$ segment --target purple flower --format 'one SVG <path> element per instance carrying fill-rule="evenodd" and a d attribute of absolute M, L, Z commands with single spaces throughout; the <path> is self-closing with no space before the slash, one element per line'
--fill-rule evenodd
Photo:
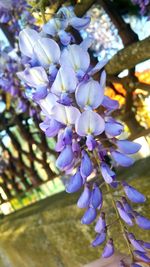
<path fill-rule="evenodd" d="M 66 192 L 71 193 L 73 193 L 77 191 L 81 188 L 83 184 L 83 180 L 79 171 L 80 170 L 78 170 L 75 175 L 74 175 L 71 177 L 69 182 L 67 186 L 66 187 Z"/>
<path fill-rule="evenodd" d="M 127 156 L 117 151 L 112 151 L 111 154 L 113 159 L 120 165 L 124 167 L 128 167 L 132 165 L 134 163 L 134 159 Z"/>
<path fill-rule="evenodd" d="M 92 242 L 92 246 L 95 247 L 101 245 L 106 239 L 106 235 L 107 231 L 105 228 L 101 233 L 97 235 L 94 241 Z"/>
<path fill-rule="evenodd" d="M 93 169 L 92 162 L 90 158 L 86 152 L 84 151 L 82 151 L 82 157 L 80 169 L 81 174 L 83 178 L 84 179 L 85 179 L 92 173 Z"/>
<path fill-rule="evenodd" d="M 127 201 L 125 197 L 122 197 L 122 202 L 124 210 L 129 214 L 131 214 L 133 211 L 131 207 Z"/>
<path fill-rule="evenodd" d="M 60 123 L 53 119 L 45 118 L 47 119 L 43 120 L 45 121 L 39 124 L 40 128 L 44 131 L 47 137 L 53 137 L 57 135 L 62 126 Z"/>
<path fill-rule="evenodd" d="M 144 203 L 146 200 L 145 196 L 138 191 L 133 187 L 129 185 L 125 182 L 122 183 L 122 184 L 125 192 L 129 200 L 136 203 Z"/>
<path fill-rule="evenodd" d="M 120 216 L 129 226 L 133 226 L 133 223 L 129 215 L 128 216 L 128 212 L 127 214 L 123 207 L 120 201 L 116 201 L 117 210 L 118 210 Z"/>
<path fill-rule="evenodd" d="M 95 219 L 97 215 L 96 209 L 92 207 L 89 207 L 86 211 L 81 220 L 82 224 L 91 224 Z"/>
<path fill-rule="evenodd" d="M 119 150 L 123 153 L 128 154 L 132 154 L 136 153 L 140 150 L 141 146 L 140 144 L 126 140 L 117 140 L 116 143 L 118 147 Z"/>
<path fill-rule="evenodd" d="M 113 240 L 111 239 L 109 239 L 106 245 L 102 254 L 102 257 L 105 258 L 111 257 L 114 253 L 114 249 Z"/>
<path fill-rule="evenodd" d="M 138 250 L 142 252 L 145 252 L 145 248 L 144 250 L 143 246 L 141 246 L 139 241 L 135 239 L 135 237 L 132 233 L 128 233 L 128 235 L 127 235 L 130 242 L 134 248 L 134 249 Z"/>
<path fill-rule="evenodd" d="M 100 233 L 106 228 L 105 214 L 103 211 L 100 216 L 97 221 L 97 222 L 95 226 L 95 232 Z"/>
<path fill-rule="evenodd" d="M 111 184 L 114 180 L 112 179 L 114 179 L 116 175 L 109 167 L 105 162 L 102 162 L 100 166 L 101 172 L 102 175 L 106 183 Z"/>
<path fill-rule="evenodd" d="M 108 119 L 110 120 L 106 119 L 108 120 L 105 122 L 105 130 L 106 134 L 110 135 L 111 136 L 116 136 L 120 135 L 123 131 L 124 130 L 124 126 L 120 123 L 116 121 L 111 119 L 112 120 Z"/>
<path fill-rule="evenodd" d="M 65 128 L 63 136 L 63 140 L 66 145 L 71 145 L 72 143 L 72 128 L 68 126 L 68 127 Z"/>
<path fill-rule="evenodd" d="M 71 145 L 66 145 L 66 146 L 62 151 L 58 157 L 56 161 L 56 167 L 60 169 L 61 170 L 63 170 L 71 164 L 74 158 L 74 156 Z"/>
<path fill-rule="evenodd" d="M 136 224 L 141 228 L 146 230 L 150 230 L 150 220 L 146 218 L 143 216 L 142 216 L 136 212 L 134 212 L 134 216 Z"/>
<path fill-rule="evenodd" d="M 92 135 L 88 135 L 86 138 L 86 145 L 89 151 L 92 151 L 94 148 L 95 150 L 95 148 L 97 144 L 97 143 L 93 137 Z"/>
<path fill-rule="evenodd" d="M 107 96 L 104 96 L 104 98 L 102 104 L 105 108 L 109 110 L 109 111 L 118 109 L 119 105 L 118 101 L 114 100 Z"/>
<path fill-rule="evenodd" d="M 90 203 L 92 207 L 97 208 L 101 205 L 102 205 L 102 198 L 103 200 L 102 195 L 102 193 L 100 189 L 97 184 L 94 184 L 92 192 L 91 197 Z"/>
<path fill-rule="evenodd" d="M 91 190 L 89 188 L 88 184 L 85 184 L 84 190 L 81 195 L 79 199 L 78 198 L 77 206 L 80 208 L 87 208 L 89 206 L 91 195 Z"/>

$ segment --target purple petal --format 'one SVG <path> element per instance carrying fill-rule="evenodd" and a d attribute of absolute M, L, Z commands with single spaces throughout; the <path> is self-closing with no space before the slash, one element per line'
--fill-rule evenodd
<path fill-rule="evenodd" d="M 150 263 L 150 258 L 144 253 L 140 251 L 136 250 L 135 249 L 134 253 L 136 256 L 137 257 L 143 261 L 143 262 Z"/>
<path fill-rule="evenodd" d="M 38 61 L 43 67 L 48 68 L 50 64 L 55 63 L 53 64 L 58 63 L 60 56 L 60 49 L 57 43 L 53 40 L 49 38 L 41 38 L 37 40 L 37 41 L 34 45 L 34 53 L 35 57 Z"/>
<path fill-rule="evenodd" d="M 124 167 L 128 167 L 132 165 L 134 163 L 134 159 L 127 156 L 117 151 L 113 151 L 112 153 L 111 151 L 112 158 L 120 165 Z"/>
<path fill-rule="evenodd" d="M 30 57 L 31 59 L 33 56 L 33 47 L 34 45 L 40 37 L 39 34 L 39 33 L 32 29 L 27 28 L 25 29 L 24 29 L 20 32 L 19 37 L 19 45 L 21 52 L 22 53 L 26 56 Z"/>
<path fill-rule="evenodd" d="M 133 211 L 131 207 L 128 203 L 125 197 L 122 197 L 122 202 L 124 210 L 129 214 L 129 213 L 133 213 L 131 212 Z"/>
<path fill-rule="evenodd" d="M 98 206 L 102 204 L 102 198 L 103 200 L 102 195 L 102 193 L 99 187 L 95 184 L 94 183 L 94 187 L 92 191 L 91 199 L 90 203 L 92 207 L 97 208 L 98 208 Z"/>
<path fill-rule="evenodd" d="M 34 68 L 30 68 L 25 70 L 21 72 L 18 72 L 17 75 L 19 78 L 21 80 L 27 84 L 32 87 L 45 87 L 43 86 L 47 87 L 49 83 L 47 75 L 43 67 L 32 67 Z"/>
<path fill-rule="evenodd" d="M 76 99 L 77 103 L 81 108 L 85 108 L 90 107 L 93 109 L 95 109 L 99 107 L 103 99 L 104 95 L 104 91 L 103 89 L 97 81 L 93 80 L 89 80 L 89 81 L 81 83 L 78 87 L 75 94 Z"/>
<path fill-rule="evenodd" d="M 82 186 L 83 184 L 83 180 L 81 176 L 79 171 L 77 171 L 76 174 L 71 177 L 69 182 L 67 186 L 66 187 L 66 192 L 71 193 L 77 192 Z"/>
<path fill-rule="evenodd" d="M 79 199 L 78 198 L 77 206 L 80 208 L 87 208 L 88 207 L 90 202 L 91 192 L 88 186 L 88 185 L 85 184 L 85 186 L 84 190 L 81 195 Z"/>
<path fill-rule="evenodd" d="M 91 18 L 90 20 L 90 17 L 78 18 L 79 17 L 74 17 L 70 19 L 69 22 L 70 25 L 77 30 L 80 30 L 86 28 L 90 22 Z"/>
<path fill-rule="evenodd" d="M 119 104 L 118 101 L 114 100 L 107 96 L 104 96 L 104 98 L 102 104 L 106 109 L 110 110 L 114 110 L 119 108 Z"/>
<path fill-rule="evenodd" d="M 70 127 L 66 127 L 64 131 L 63 139 L 65 144 L 67 145 L 71 145 L 72 143 L 72 128 Z"/>
<path fill-rule="evenodd" d="M 106 228 L 105 214 L 103 211 L 100 216 L 97 221 L 97 222 L 95 226 L 95 232 L 100 233 Z"/>
<path fill-rule="evenodd" d="M 95 150 L 95 148 L 97 144 L 97 143 L 93 137 L 92 135 L 88 135 L 86 139 L 86 145 L 89 151 L 92 151 L 94 148 Z"/>
<path fill-rule="evenodd" d="M 67 145 L 62 151 L 58 157 L 56 161 L 56 167 L 60 169 L 60 170 L 64 170 L 67 166 L 71 164 L 74 158 L 74 153 L 73 155 L 72 147 L 69 145 Z"/>
<path fill-rule="evenodd" d="M 59 131 L 62 126 L 59 122 L 55 121 L 56 120 L 46 118 L 44 121 L 45 122 L 40 123 L 39 125 L 41 129 L 45 132 L 46 136 L 51 137 L 53 137 L 57 135 Z"/>
<path fill-rule="evenodd" d="M 90 64 L 90 58 L 88 52 L 84 50 L 78 45 L 71 45 L 64 49 L 63 51 L 60 59 L 60 63 L 61 65 L 65 63 L 66 64 L 70 66 L 76 71 L 81 70 L 86 71 L 88 68 Z"/>
<path fill-rule="evenodd" d="M 146 200 L 145 196 L 138 191 L 133 187 L 129 185 L 125 182 L 122 183 L 122 184 L 125 192 L 128 198 L 131 202 L 138 203 L 144 203 Z"/>
<path fill-rule="evenodd" d="M 150 220 L 146 218 L 145 217 L 140 215 L 140 214 L 134 212 L 135 220 L 136 224 L 141 228 L 146 230 L 150 230 Z"/>
<path fill-rule="evenodd" d="M 100 166 L 101 172 L 102 175 L 105 181 L 105 182 L 109 184 L 113 182 L 113 179 L 116 175 L 109 167 L 105 162 L 102 162 Z"/>
<path fill-rule="evenodd" d="M 49 126 L 46 130 L 45 133 L 47 137 L 53 137 L 57 135 L 62 126 L 60 123 L 55 120 L 51 119 L 50 122 Z"/>
<path fill-rule="evenodd" d="M 45 98 L 47 95 L 47 88 L 45 87 L 40 87 L 38 88 L 37 88 L 36 92 L 35 92 L 32 94 L 33 100 L 37 102 L 43 99 L 45 99 Z"/>
<path fill-rule="evenodd" d="M 113 240 L 111 239 L 110 238 L 106 245 L 102 254 L 102 257 L 105 258 L 111 257 L 114 253 L 114 249 Z"/>
<path fill-rule="evenodd" d="M 71 41 L 71 35 L 63 30 L 62 30 L 58 32 L 58 35 L 62 44 L 65 46 L 69 45 L 69 44 Z"/>
<path fill-rule="evenodd" d="M 117 144 L 119 150 L 123 153 L 128 154 L 132 154 L 136 153 L 140 150 L 141 146 L 140 144 L 126 140 L 117 140 L 116 144 Z"/>
<path fill-rule="evenodd" d="M 106 122 L 105 125 L 105 130 L 106 134 L 109 134 L 111 136 L 117 136 L 121 134 L 124 129 L 124 127 L 121 123 L 115 122 Z"/>
<path fill-rule="evenodd" d="M 81 223 L 84 224 L 91 224 L 95 219 L 97 215 L 96 209 L 92 207 L 89 207 L 86 211 L 81 220 Z"/>
<path fill-rule="evenodd" d="M 100 134 L 104 131 L 105 126 L 103 118 L 98 114 L 96 112 L 89 110 L 85 110 L 80 116 L 76 122 L 76 132 L 81 136 L 93 135 L 96 136 Z"/>
<path fill-rule="evenodd" d="M 145 249 L 140 245 L 140 241 L 139 243 L 135 238 L 135 236 L 131 233 L 129 233 L 128 236 L 128 238 L 130 242 L 134 248 L 134 249 L 138 250 L 142 252 L 145 252 Z"/>
<path fill-rule="evenodd" d="M 133 226 L 133 223 L 129 215 L 127 215 L 129 214 L 124 211 L 126 210 L 124 210 L 122 205 L 120 201 L 117 201 L 116 203 L 117 209 L 121 218 L 125 221 L 123 222 L 126 222 L 129 226 Z"/>
<path fill-rule="evenodd" d="M 92 162 L 90 158 L 86 152 L 84 151 L 82 151 L 82 157 L 80 169 L 81 174 L 84 179 L 86 178 L 92 173 L 93 169 Z"/>
<path fill-rule="evenodd" d="M 101 233 L 97 235 L 95 239 L 92 243 L 91 245 L 94 247 L 101 245 L 106 239 L 106 230 L 102 231 Z"/>
<path fill-rule="evenodd" d="M 51 88 L 51 92 L 59 96 L 63 93 L 73 93 L 75 91 L 77 84 L 77 79 L 74 70 L 72 68 L 65 65 L 63 65 L 59 70 L 56 77 L 54 82 Z"/>

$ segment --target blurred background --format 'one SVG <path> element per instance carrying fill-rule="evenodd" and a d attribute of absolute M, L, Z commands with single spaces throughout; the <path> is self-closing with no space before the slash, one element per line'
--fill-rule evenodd
<path fill-rule="evenodd" d="M 39 108 L 28 100 L 24 89 L 16 75 L 16 71 L 23 69 L 18 48 L 18 32 L 26 26 L 40 27 L 42 23 L 42 13 L 44 9 L 46 20 L 50 19 L 62 5 L 73 5 L 77 16 L 88 14 L 91 18 L 91 22 L 87 29 L 80 33 L 83 39 L 90 35 L 94 40 L 91 50 L 92 57 L 99 60 L 108 59 L 105 69 L 107 73 L 107 84 L 104 93 L 119 102 L 121 108 L 112 115 L 124 124 L 126 132 L 123 136 L 140 143 L 143 147 L 135 156 L 136 162 L 133 167 L 126 169 L 119 168 L 118 173 L 119 179 L 128 178 L 131 183 L 147 195 L 148 200 L 146 205 L 141 208 L 143 213 L 149 214 L 150 192 L 149 166 L 150 162 L 150 22 L 149 17 L 150 5 L 149 1 L 139 1 L 138 5 L 129 0 L 103 0 L 95 1 L 90 0 L 68 1 L 40 1 L 8 0 L 0 0 L 0 208 L 2 240 L 0 242 L 0 266 L 9 267 L 56 267 L 77 267 L 98 257 L 100 250 L 90 248 L 89 244 L 93 236 L 92 227 L 79 225 L 82 211 L 77 209 L 75 202 L 80 194 L 68 195 L 64 192 L 67 177 L 59 173 L 55 166 L 56 155 L 55 148 L 56 140 L 52 138 L 47 138 L 38 126 L 41 120 Z M 125 252 L 124 244 L 120 235 L 117 246 L 118 250 Z M 148 239 L 148 233 L 138 230 L 143 238 Z M 114 226 L 113 232 L 118 236 L 118 229 Z M 110 206 L 105 203 L 106 207 L 111 214 Z M 138 232 L 135 226 L 134 231 Z"/>

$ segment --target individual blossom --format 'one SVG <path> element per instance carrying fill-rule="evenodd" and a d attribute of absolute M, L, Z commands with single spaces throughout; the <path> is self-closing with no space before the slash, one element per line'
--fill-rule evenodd
<path fill-rule="evenodd" d="M 123 188 L 129 200 L 136 203 L 142 203 L 146 201 L 146 200 L 145 196 L 138 191 L 133 187 L 129 185 L 125 182 L 122 182 Z"/>
<path fill-rule="evenodd" d="M 105 258 L 111 257 L 114 253 L 114 247 L 113 240 L 111 239 L 109 239 L 107 243 L 106 244 L 106 245 L 102 254 L 102 257 Z"/>

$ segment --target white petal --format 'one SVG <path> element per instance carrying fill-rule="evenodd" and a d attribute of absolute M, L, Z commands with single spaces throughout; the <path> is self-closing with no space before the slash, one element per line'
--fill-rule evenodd
<path fill-rule="evenodd" d="M 54 63 L 58 63 L 60 56 L 60 49 L 58 45 L 54 40 L 47 38 L 41 38 L 35 43 L 34 48 L 34 52 L 35 56 L 38 61 L 43 67 L 47 67 L 51 64 Z"/>
<path fill-rule="evenodd" d="M 102 103 L 104 95 L 104 91 L 103 89 L 97 81 L 93 80 L 89 80 L 88 82 L 80 84 L 77 89 L 75 95 L 77 103 L 81 108 L 90 107 L 93 109 L 95 109 Z"/>
<path fill-rule="evenodd" d="M 22 53 L 27 56 L 31 58 L 33 57 L 33 47 L 35 43 L 36 43 L 39 38 L 39 33 L 32 29 L 28 28 L 27 28 L 23 30 L 22 30 L 19 35 L 19 46 Z"/>
<path fill-rule="evenodd" d="M 104 130 L 105 126 L 103 118 L 98 114 L 96 112 L 89 110 L 85 110 L 80 116 L 76 122 L 75 128 L 76 126 L 76 131 L 80 136 L 95 135 L 95 136 L 101 134 Z"/>
<path fill-rule="evenodd" d="M 57 95 L 59 96 L 62 93 L 67 93 L 65 92 L 71 93 L 75 91 L 77 84 L 77 79 L 75 73 L 73 69 L 65 65 L 61 67 L 58 72 L 55 80 L 52 86 L 51 91 L 52 92 Z"/>
<path fill-rule="evenodd" d="M 69 48 L 64 49 L 61 56 L 60 61 L 61 65 L 65 63 L 66 64 L 71 65 L 74 70 L 76 71 L 81 70 L 86 71 L 88 69 L 90 62 L 90 58 L 88 52 L 83 49 L 82 48 L 80 45 L 71 45 L 67 47 Z"/>
<path fill-rule="evenodd" d="M 54 115 L 52 115 L 54 119 L 62 123 L 62 124 L 69 125 L 75 124 L 76 121 L 80 115 L 80 111 L 76 108 L 72 106 L 66 106 L 59 104 L 57 104 L 52 110 L 53 114 Z"/>
<path fill-rule="evenodd" d="M 43 67 L 32 67 L 34 68 L 30 68 L 25 70 L 21 72 L 18 72 L 17 75 L 19 78 L 20 79 L 29 85 L 29 86 L 34 87 L 47 86 L 49 82 L 48 79 L 47 75 Z"/>
<path fill-rule="evenodd" d="M 45 99 L 41 99 L 39 102 L 39 104 L 43 112 L 47 117 L 52 117 L 50 116 L 54 113 L 52 113 L 52 109 L 57 103 L 58 98 L 53 94 L 51 93 L 49 93 L 46 97 Z"/>

